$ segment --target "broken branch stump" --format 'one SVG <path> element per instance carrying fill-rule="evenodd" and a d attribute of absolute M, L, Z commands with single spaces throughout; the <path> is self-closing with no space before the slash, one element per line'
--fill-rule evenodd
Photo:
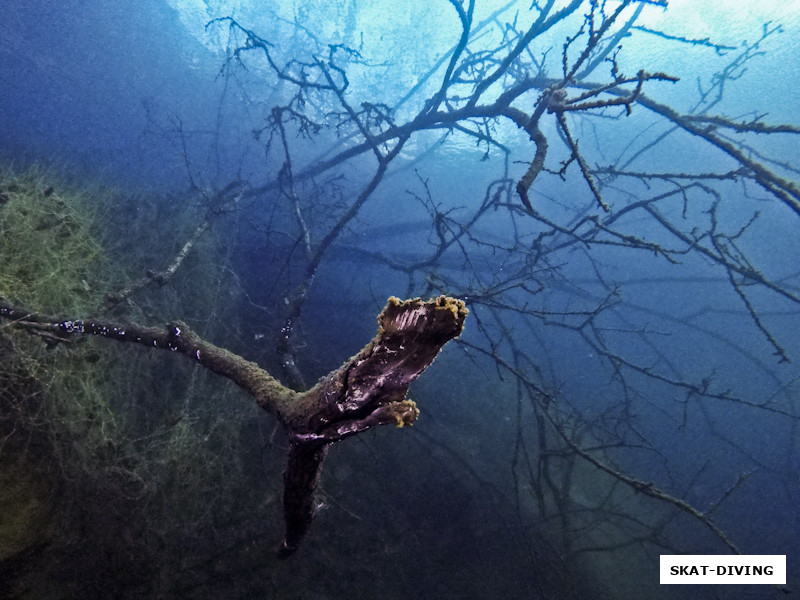
<path fill-rule="evenodd" d="M 179 353 L 217 374 L 229 378 L 252 396 L 261 408 L 276 416 L 287 432 L 290 442 L 284 481 L 284 513 L 286 532 L 278 553 L 281 558 L 291 556 L 307 533 L 314 516 L 314 495 L 326 450 L 330 444 L 378 425 L 394 424 L 399 427 L 412 424 L 420 414 L 414 402 L 406 399 L 409 386 L 433 361 L 443 346 L 461 333 L 468 312 L 462 300 L 442 296 L 426 301 L 415 299 L 402 301 L 392 296 L 378 318 L 379 332 L 363 349 L 337 369 L 320 379 L 314 387 L 302 393 L 289 389 L 256 364 L 202 339 L 183 322 L 170 323 L 164 329 L 92 320 L 71 320 L 42 315 L 11 305 L 0 298 L 0 319 L 8 320 L 10 326 L 41 335 L 50 343 L 77 335 L 94 335 Z"/>

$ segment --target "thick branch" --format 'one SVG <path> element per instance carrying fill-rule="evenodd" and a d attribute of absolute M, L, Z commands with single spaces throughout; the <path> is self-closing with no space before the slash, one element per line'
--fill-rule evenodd
<path fill-rule="evenodd" d="M 298 394 L 284 386 L 256 364 L 202 339 L 184 323 L 179 321 L 168 324 L 165 328 L 155 328 L 98 320 L 67 319 L 39 314 L 8 304 L 0 299 L 0 318 L 11 320 L 11 326 L 37 333 L 47 335 L 49 339 L 66 341 L 77 335 L 95 335 L 123 342 L 137 343 L 152 348 L 159 348 L 182 354 L 215 373 L 230 379 L 255 398 L 260 406 L 280 419 L 284 405 L 291 403 Z"/>
<path fill-rule="evenodd" d="M 415 417 L 412 411 L 387 411 L 386 405 L 402 403 L 409 385 L 434 359 L 444 344 L 460 334 L 467 312 L 463 302 L 443 296 L 425 303 L 418 299 L 402 301 L 392 297 L 379 317 L 379 331 L 374 339 L 338 369 L 320 380 L 316 386 L 301 396 L 284 414 L 285 421 L 290 430 L 308 440 L 335 441 L 362 429 L 363 422 L 372 418 L 381 423 L 411 424 Z"/>
<path fill-rule="evenodd" d="M 394 424 L 399 427 L 412 424 L 420 414 L 415 404 L 405 398 L 409 386 L 433 361 L 445 343 L 460 335 L 468 311 L 462 301 L 442 296 L 425 302 L 417 299 L 403 301 L 392 297 L 378 318 L 379 328 L 377 335 L 357 354 L 321 380 L 310 390 L 302 394 L 286 387 L 256 364 L 202 339 L 183 322 L 171 323 L 163 329 L 91 320 L 70 320 L 41 315 L 14 306 L 0 299 L 0 318 L 10 321 L 10 326 L 47 336 L 50 341 L 65 341 L 76 335 L 92 335 L 164 349 L 187 356 L 202 366 L 233 381 L 252 396 L 263 409 L 275 415 L 285 427 L 290 439 L 290 451 L 285 477 L 284 505 L 287 531 L 278 555 L 285 557 L 293 553 L 309 528 L 314 515 L 313 497 L 326 448 L 329 444 L 377 425 Z"/>

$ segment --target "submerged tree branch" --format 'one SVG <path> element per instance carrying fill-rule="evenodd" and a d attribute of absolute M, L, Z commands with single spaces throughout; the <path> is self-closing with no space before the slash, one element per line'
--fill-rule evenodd
<path fill-rule="evenodd" d="M 133 283 L 123 290 L 116 293 L 110 293 L 106 295 L 106 302 L 110 305 L 115 305 L 120 303 L 139 290 L 154 282 L 160 285 L 164 285 L 167 281 L 173 277 L 203 233 L 209 228 L 210 223 L 206 220 L 196 227 L 188 239 L 176 255 L 171 264 L 161 271 L 148 270 L 145 277 Z"/>
<path fill-rule="evenodd" d="M 379 328 L 377 335 L 357 354 L 322 379 L 309 391 L 301 393 L 286 387 L 255 363 L 204 340 L 183 322 L 172 322 L 162 329 L 104 321 L 67 319 L 43 315 L 13 305 L 0 298 L 0 318 L 9 321 L 8 326 L 47 336 L 49 340 L 67 340 L 77 335 L 93 335 L 179 353 L 215 373 L 231 380 L 253 397 L 261 408 L 277 417 L 286 430 L 290 440 L 289 458 L 285 475 L 284 510 L 286 522 L 286 535 L 279 553 L 282 558 L 291 555 L 305 536 L 313 518 L 313 496 L 326 449 L 330 444 L 378 425 L 393 424 L 399 427 L 413 424 L 419 414 L 415 403 L 405 399 L 409 386 L 433 361 L 445 343 L 460 335 L 468 312 L 462 301 L 442 296 L 423 303 L 419 298 L 404 301 L 391 297 L 378 318 Z"/>
<path fill-rule="evenodd" d="M 484 47 L 471 29 L 472 2 L 451 2 L 461 21 L 461 38 L 430 73 L 442 73 L 441 81 L 405 122 L 385 106 L 346 95 L 346 68 L 325 55 L 318 39 L 306 60 L 281 56 L 274 46 L 230 18 L 216 20 L 246 36 L 231 55 L 239 62 L 248 52 L 300 97 L 316 99 L 315 108 L 299 107 L 297 132 L 306 135 L 305 122 L 322 123 L 321 114 L 336 115 L 335 125 L 325 125 L 337 139 L 319 160 L 308 161 L 292 175 L 293 181 L 314 180 L 319 174 L 334 171 L 363 155 L 374 153 L 379 165 L 362 183 L 364 192 L 342 210 L 340 220 L 320 234 L 302 269 L 303 279 L 289 296 L 278 349 L 288 373 L 294 367 L 295 347 L 291 338 L 321 260 L 381 181 L 398 149 L 428 130 L 442 130 L 446 136 L 465 134 L 487 148 L 504 148 L 503 174 L 485 189 L 485 200 L 469 219 L 431 199 L 423 203 L 430 217 L 430 254 L 400 258 L 356 245 L 357 257 L 378 260 L 407 275 L 411 291 L 423 279 L 425 294 L 457 288 L 475 304 L 492 308 L 491 319 L 477 322 L 486 339 L 485 353 L 502 372 L 501 347 L 515 344 L 515 328 L 502 322 L 501 314 L 513 313 L 525 326 L 537 319 L 547 326 L 576 330 L 594 358 L 611 369 L 625 398 L 618 422 L 627 433 L 636 430 L 627 397 L 639 393 L 622 372 L 635 373 L 693 395 L 718 399 L 795 418 L 792 410 L 712 389 L 673 369 L 666 351 L 656 351 L 665 371 L 608 348 L 599 314 L 608 303 L 584 310 L 573 291 L 581 286 L 567 279 L 576 273 L 565 267 L 564 281 L 556 272 L 575 257 L 564 252 L 579 248 L 611 298 L 617 291 L 602 269 L 602 248 L 642 251 L 679 266 L 685 256 L 708 259 L 725 269 L 734 291 L 742 298 L 754 324 L 786 362 L 792 349 L 771 332 L 744 286 L 753 284 L 797 303 L 794 279 L 779 279 L 745 259 L 733 240 L 741 234 L 726 235 L 704 221 L 693 221 L 693 213 L 709 215 L 701 203 L 718 194 L 713 184 L 753 180 L 799 215 L 800 190 L 790 178 L 798 169 L 749 148 L 749 140 L 756 135 L 798 134 L 796 126 L 711 115 L 712 90 L 720 92 L 756 52 L 769 30 L 715 77 L 697 106 L 684 112 L 652 99 L 659 82 L 677 82 L 677 77 L 640 68 L 630 77 L 622 73 L 617 57 L 647 5 L 667 6 L 660 0 L 623 0 L 617 3 L 569 0 L 559 10 L 553 0 L 533 3 L 527 27 L 497 21 L 498 37 Z M 305 476 L 286 483 L 288 489 L 313 490 L 328 440 L 362 430 L 377 419 L 406 418 L 375 412 L 342 428 L 334 411 L 331 423 L 294 423 L 313 432 L 293 437 L 290 461 L 304 467 L 288 470 Z M 557 422 L 550 423 L 564 439 L 554 443 L 571 461 L 580 456 L 624 485 L 682 510 L 709 527 L 731 550 L 736 548 L 705 513 L 639 479 L 614 470 L 611 456 L 591 451 Z M 734 160 L 719 172 L 684 173 L 668 163 L 671 152 L 662 152 L 654 163 L 659 170 L 625 168 L 647 152 L 657 151 L 671 131 L 688 133 L 699 155 L 709 151 Z M 309 493 L 298 493 L 284 551 L 290 554 L 314 513 Z M 544 473 L 531 471 L 531 486 L 550 487 L 559 511 L 569 512 L 568 492 Z M 510 120 L 533 141 L 514 156 L 502 125 Z M 596 160 L 618 144 L 602 141 L 602 133 L 628 137 L 617 160 L 602 168 Z M 549 308 L 549 299 L 538 297 L 545 289 L 568 285 L 570 308 Z M 495 222 L 479 221 L 489 210 L 507 209 L 508 228 L 498 237 Z M 721 53 L 730 47 L 646 30 L 687 46 L 711 46 Z M 542 35 L 558 25 L 572 28 L 561 49 Z M 549 396 L 534 416 L 540 436 L 547 435 Z M 247 190 L 253 198 L 282 185 L 273 180 Z M 650 142 L 645 134 L 653 122 L 670 128 Z M 608 131 L 597 124 L 631 117 L 629 124 Z M 558 191 L 547 189 L 553 175 L 567 184 Z M 413 406 L 390 405 L 410 418 L 415 414 Z M 637 178 L 636 187 L 614 184 L 621 177 Z M 539 356 L 526 358 L 542 379 Z M 560 55 L 560 72 L 553 73 L 551 53 Z M 485 257 L 492 274 L 484 276 L 479 265 Z M 422 85 L 418 84 L 395 105 L 405 103 Z M 547 449 L 541 446 L 540 467 L 548 464 Z M 516 380 L 531 385 L 514 366 Z M 586 428 L 593 435 L 602 429 L 593 423 Z M 600 65 L 610 65 L 610 76 L 601 74 Z M 534 189 L 541 190 L 542 202 L 533 200 Z M 642 339 L 650 332 L 631 327 Z M 543 508 L 548 502 L 543 491 L 539 498 Z M 634 230 L 640 216 L 647 224 Z M 508 164 L 524 166 L 515 173 Z M 650 190 L 642 197 L 639 184 Z M 587 193 L 594 203 L 581 201 Z"/>

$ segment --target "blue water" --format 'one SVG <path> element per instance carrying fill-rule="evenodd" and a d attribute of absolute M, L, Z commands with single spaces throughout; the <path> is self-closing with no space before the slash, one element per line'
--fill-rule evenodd
<path fill-rule="evenodd" d="M 621 3 L 559 2 L 317 2 L 149 0 L 134 3 L 29 0 L 0 6 L 0 161 L 17 169 L 43 163 L 71 180 L 114 187 L 118 203 L 101 211 L 109 249 L 130 281 L 169 265 L 196 226 L 208 219 L 210 227 L 172 281 L 145 289 L 105 317 L 161 325 L 177 318 L 288 382 L 277 347 L 289 305 L 302 288 L 306 295 L 292 333 L 293 355 L 308 384 L 336 368 L 370 341 L 385 298 L 448 295 L 464 298 L 471 313 L 459 342 L 451 342 L 410 390 L 422 413 L 413 429 L 378 428 L 333 446 L 325 463 L 310 535 L 287 562 L 274 557 L 283 529 L 280 497 L 286 439 L 274 420 L 226 382 L 188 364 L 100 340 L 96 351 L 132 366 L 110 403 L 128 436 L 104 469 L 74 477 L 68 465 L 47 470 L 47 485 L 28 481 L 8 466 L 3 482 L 36 490 L 26 502 L 51 505 L 45 525 L 18 539 L 0 528 L 0 595 L 15 598 L 669 598 L 783 598 L 776 586 L 660 586 L 659 554 L 787 554 L 787 589 L 800 586 L 800 369 L 799 129 L 800 8 L 793 2 L 630 2 L 566 84 L 562 76 Z M 632 94 L 640 68 L 660 77 L 645 81 L 629 115 L 621 105 L 563 111 L 570 135 L 610 212 L 600 208 L 553 110 L 543 110 L 539 128 L 549 142 L 544 168 L 530 188 L 531 212 L 515 191 L 537 148 L 507 109 L 481 112 L 523 81 L 532 83 L 509 104 L 530 118 L 542 92 L 560 83 L 574 105 Z M 437 96 L 463 29 L 457 6 L 472 30 L 446 93 L 427 113 L 426 103 Z M 507 66 L 503 60 L 540 15 L 553 20 Z M 341 221 L 377 173 L 379 154 L 387 170 L 352 219 Z M 183 424 L 197 460 L 167 454 Z M 505 72 L 471 104 L 477 83 L 500 67 Z M 68 434 L 73 448 L 89 447 L 92 428 Z M 580 95 L 608 84 L 616 72 L 630 80 L 590 98 Z M 310 274 L 305 234 L 312 254 L 322 248 L 319 266 Z M 653 484 L 662 497 L 638 491 L 631 481 Z M 398 131 L 411 132 L 395 156 Z"/>

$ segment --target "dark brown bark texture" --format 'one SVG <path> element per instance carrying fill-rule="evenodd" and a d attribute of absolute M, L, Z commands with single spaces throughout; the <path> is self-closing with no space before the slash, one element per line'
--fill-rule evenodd
<path fill-rule="evenodd" d="M 202 339 L 183 322 L 174 322 L 161 329 L 97 320 L 75 320 L 43 315 L 13 305 L 0 298 L 0 318 L 9 321 L 9 325 L 42 336 L 49 344 L 67 341 L 75 335 L 94 335 L 183 354 L 214 373 L 229 378 L 254 398 L 260 407 L 277 417 L 285 428 L 290 440 L 287 467 L 284 476 L 284 509 L 286 533 L 278 554 L 286 558 L 295 551 L 310 527 L 315 512 L 314 495 L 326 449 L 330 444 L 378 425 L 393 424 L 399 427 L 413 424 L 419 414 L 416 404 L 406 397 L 409 386 L 433 361 L 444 345 L 461 333 L 468 312 L 463 301 L 441 296 L 427 301 L 418 298 L 404 301 L 391 297 L 378 318 L 379 332 L 362 350 L 337 369 L 319 380 L 315 386 L 303 393 L 287 388 L 258 365 Z"/>

